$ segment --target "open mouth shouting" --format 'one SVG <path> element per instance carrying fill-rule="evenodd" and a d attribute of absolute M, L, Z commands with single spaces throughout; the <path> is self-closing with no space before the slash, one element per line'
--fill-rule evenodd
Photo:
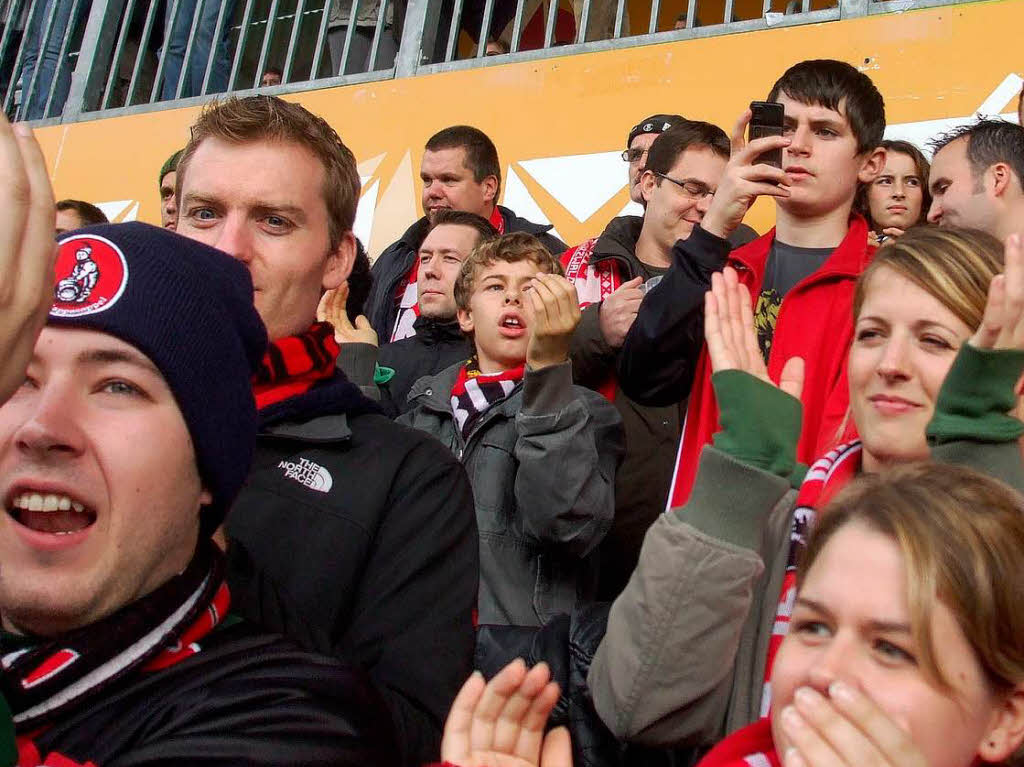
<path fill-rule="evenodd" d="M 526 324 L 525 320 L 519 312 L 513 311 L 507 311 L 502 314 L 499 319 L 499 331 L 501 335 L 510 338 L 518 338 L 524 335 L 526 331 Z"/>
<path fill-rule="evenodd" d="M 65 492 L 49 491 L 25 487 L 15 487 L 9 494 L 6 504 L 7 513 L 31 542 L 43 546 L 77 542 L 96 521 L 96 512 L 81 500 Z"/>

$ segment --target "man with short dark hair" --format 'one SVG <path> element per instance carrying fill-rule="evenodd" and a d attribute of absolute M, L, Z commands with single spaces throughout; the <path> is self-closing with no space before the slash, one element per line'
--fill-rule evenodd
<path fill-rule="evenodd" d="M 282 84 L 283 79 L 283 73 L 278 67 L 267 67 L 264 71 L 260 83 L 261 87 L 271 87 Z"/>
<path fill-rule="evenodd" d="M 500 234 L 508 232 L 524 232 L 535 235 L 552 254 L 562 253 L 567 245 L 549 233 L 552 226 L 532 223 L 515 215 L 513 211 L 497 204 L 501 183 L 501 169 L 496 148 L 488 136 L 473 126 L 459 125 L 442 129 L 428 140 L 421 163 L 420 176 L 423 186 L 421 202 L 424 216 L 407 230 L 400 239 L 384 250 L 373 266 L 375 283 L 367 304 L 367 315 L 379 338 L 386 341 L 397 341 L 412 335 L 417 303 L 416 255 L 436 212 L 447 209 L 468 211 L 488 220 Z"/>
<path fill-rule="evenodd" d="M 338 347 L 329 324 L 315 321 L 322 292 L 338 287 L 349 275 L 355 252 L 354 221 L 360 187 L 355 158 L 327 123 L 297 104 L 267 95 L 212 104 L 198 119 L 178 166 L 179 232 L 219 248 L 245 264 L 253 277 L 256 307 L 268 330 L 271 345 L 254 380 L 260 431 L 254 467 L 226 522 L 230 584 L 241 614 L 318 651 L 353 660 L 366 668 L 390 705 L 404 764 L 419 764 L 436 758 L 441 727 L 450 702 L 472 666 L 473 624 L 479 553 L 471 493 L 465 473 L 454 458 L 434 441 L 391 422 L 335 369 Z"/>
<path fill-rule="evenodd" d="M 64 199 L 56 203 L 55 231 L 58 236 L 69 231 L 95 224 L 107 223 L 108 219 L 101 209 L 90 203 L 84 201 L 71 199 Z"/>
<path fill-rule="evenodd" d="M 981 229 L 1003 240 L 1009 235 L 1024 230 L 1024 127 L 1004 120 L 984 119 L 972 124 L 961 126 L 935 139 L 932 143 L 934 153 L 928 184 L 933 197 L 927 220 L 934 224 Z"/>
<path fill-rule="evenodd" d="M 335 327 L 335 338 L 341 346 L 339 365 L 350 379 L 367 391 L 382 368 L 388 378 L 379 384 L 377 392 L 386 413 L 395 417 L 409 410 L 408 394 L 415 382 L 422 377 L 436 374 L 458 361 L 465 361 L 472 353 L 472 345 L 460 329 L 456 316 L 454 284 L 462 264 L 474 248 L 496 236 L 496 232 L 488 221 L 473 213 L 448 209 L 436 212 L 430 229 L 419 250 L 417 267 L 418 311 L 412 336 L 378 346 L 378 338 L 364 316 L 350 321 L 347 296 L 341 291 L 330 291 L 321 302 L 322 316 Z"/>
<path fill-rule="evenodd" d="M 161 226 L 174 231 L 177 225 L 177 206 L 176 191 L 177 165 L 183 150 L 176 150 L 164 163 L 159 172 L 158 183 L 161 202 Z"/>
<path fill-rule="evenodd" d="M 687 237 L 704 216 L 729 157 L 729 141 L 723 130 L 709 123 L 683 120 L 661 133 L 652 129 L 666 124 L 658 118 L 634 127 L 635 138 L 655 137 L 644 152 L 646 162 L 638 183 L 645 207 L 644 217 L 624 216 L 613 219 L 602 234 L 562 254 L 567 278 L 576 286 L 583 309 L 581 322 L 571 342 L 574 382 L 606 393 L 621 414 L 626 434 L 627 452 L 616 478 L 616 512 L 612 529 L 602 545 L 599 598 L 610 601 L 623 589 L 636 564 L 646 530 L 664 509 L 672 475 L 674 450 L 680 437 L 687 400 L 656 408 L 640 405 L 618 389 L 615 374 L 617 356 L 643 298 L 645 286 L 653 287 L 670 268 L 674 244 Z"/>

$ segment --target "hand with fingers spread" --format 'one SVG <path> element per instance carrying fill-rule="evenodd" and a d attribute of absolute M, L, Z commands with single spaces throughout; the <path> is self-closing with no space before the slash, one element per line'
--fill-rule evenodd
<path fill-rule="evenodd" d="M 712 289 L 705 294 L 705 337 L 713 372 L 731 369 L 738 369 L 771 384 L 765 363 L 761 354 L 754 325 L 751 297 L 746 286 L 739 282 L 736 272 L 732 267 L 726 267 L 723 272 L 712 274 Z M 802 358 L 794 357 L 786 362 L 777 388 L 799 400 L 803 388 L 804 364 Z"/>
<path fill-rule="evenodd" d="M 602 301 L 600 308 L 599 321 L 600 328 L 605 341 L 611 348 L 616 349 L 621 347 L 629 330 L 635 319 L 644 295 L 641 289 L 642 277 L 638 276 L 621 284 L 615 291 Z"/>
<path fill-rule="evenodd" d="M 4 178 L 0 179 L 3 200 L 0 204 L 0 273 L 5 277 L 0 283 L 0 346 L 5 362 L 0 380 L 0 404 L 6 401 L 20 386 L 35 345 L 54 300 L 54 266 L 57 252 L 53 234 L 55 203 L 43 154 L 30 129 L 22 123 L 13 127 L 0 114 L 0 165 Z"/>
<path fill-rule="evenodd" d="M 701 223 L 701 227 L 708 232 L 724 239 L 737 228 L 758 196 L 786 197 L 790 194 L 787 175 L 781 169 L 756 161 L 763 153 L 789 146 L 791 139 L 781 136 L 767 136 L 747 143 L 744 138 L 745 130 L 751 119 L 751 113 L 748 109 L 737 121 L 731 139 L 731 156 L 710 206 Z"/>
<path fill-rule="evenodd" d="M 1024 248 L 1020 234 L 1013 234 L 1008 237 L 1005 243 L 1004 272 L 991 280 L 986 306 L 981 324 L 968 343 L 979 349 L 1024 349 Z"/>
<path fill-rule="evenodd" d="M 454 701 L 445 724 L 441 748 L 441 757 L 444 762 L 462 767 L 572 767 L 571 744 L 567 730 L 563 727 L 555 728 L 545 736 L 544 731 L 548 717 L 561 694 L 558 685 L 550 680 L 550 669 L 542 662 L 528 671 L 524 662 L 517 658 L 485 684 L 482 674 L 475 672 L 465 683 Z"/>
<path fill-rule="evenodd" d="M 809 687 L 801 688 L 794 697 L 794 704 L 780 711 L 780 726 L 786 745 L 782 758 L 784 767 L 861 767 L 866 764 L 881 767 L 927 767 L 928 761 L 904 727 L 894 720 L 864 693 L 840 682 L 832 682 L 827 696 Z"/>
<path fill-rule="evenodd" d="M 532 281 L 530 290 L 526 292 L 523 302 L 527 325 L 531 333 L 527 351 L 527 364 L 535 370 L 564 362 L 568 359 L 571 337 L 581 318 L 577 293 L 574 285 L 562 276 L 539 272 Z"/>
<path fill-rule="evenodd" d="M 349 292 L 349 287 L 346 280 L 337 289 L 329 290 L 323 295 L 317 309 L 317 320 L 329 322 L 334 328 L 335 338 L 339 344 L 352 343 L 362 343 L 378 346 L 379 342 L 377 334 L 365 316 L 358 315 L 354 324 L 350 321 L 346 309 Z"/>

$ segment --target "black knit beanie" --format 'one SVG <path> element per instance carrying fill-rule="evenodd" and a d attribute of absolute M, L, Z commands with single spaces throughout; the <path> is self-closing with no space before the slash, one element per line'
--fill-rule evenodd
<path fill-rule="evenodd" d="M 86 328 L 110 334 L 138 348 L 157 366 L 173 392 L 193 441 L 200 477 L 214 499 L 201 516 L 203 533 L 212 533 L 222 520 L 249 472 L 256 432 L 256 413 L 250 378 L 263 357 L 267 343 L 266 330 L 253 305 L 253 287 L 246 266 L 218 250 L 164 229 L 137 222 L 88 226 L 60 238 L 56 272 L 55 299 L 47 324 Z"/>

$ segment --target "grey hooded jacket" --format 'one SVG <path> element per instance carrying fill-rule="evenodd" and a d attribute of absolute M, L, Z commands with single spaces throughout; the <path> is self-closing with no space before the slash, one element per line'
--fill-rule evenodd
<path fill-rule="evenodd" d="M 462 364 L 456 364 L 435 376 L 419 379 L 408 396 L 415 407 L 398 421 L 429 433 L 451 449 L 465 466 L 473 489 L 480 540 L 481 578 L 478 606 L 479 624 L 541 626 L 558 613 L 568 613 L 594 599 L 597 571 L 596 549 L 610 527 L 614 513 L 614 475 L 625 449 L 620 415 L 610 403 L 594 392 L 572 385 L 570 362 L 535 371 L 527 368 L 524 379 L 504 400 L 493 405 L 481 416 L 465 440 L 452 416 L 451 392 Z"/>

